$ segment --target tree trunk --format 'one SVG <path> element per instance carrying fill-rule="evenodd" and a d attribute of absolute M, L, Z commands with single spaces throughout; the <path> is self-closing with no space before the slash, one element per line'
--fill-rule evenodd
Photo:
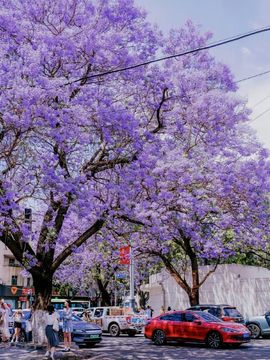
<path fill-rule="evenodd" d="M 97 284 L 100 292 L 101 294 L 101 305 L 104 306 L 111 306 L 111 296 L 103 284 L 101 279 L 96 279 Z"/>
<path fill-rule="evenodd" d="M 192 306 L 194 306 L 199 304 L 199 288 L 192 288 L 190 294 L 188 294 L 191 307 Z"/>
<path fill-rule="evenodd" d="M 192 254 L 193 255 L 190 255 L 191 264 L 192 278 L 192 282 L 191 291 L 189 295 L 189 299 L 191 307 L 199 304 L 199 291 L 200 287 L 199 280 L 199 268 L 197 259 L 196 255 Z"/>
<path fill-rule="evenodd" d="M 52 282 L 53 280 L 51 275 L 41 276 L 43 275 L 33 275 L 33 285 L 35 289 L 35 301 L 33 306 L 35 311 L 36 310 L 46 310 L 48 305 L 49 305 L 51 300 L 52 286 Z"/>
<path fill-rule="evenodd" d="M 45 276 L 40 274 L 32 274 L 33 278 L 33 284 L 35 291 L 35 301 L 33 305 L 32 324 L 32 330 L 33 342 L 39 345 L 43 345 L 47 342 L 45 333 L 46 321 L 46 311 L 47 307 L 50 303 L 51 299 L 52 287 L 52 275 L 47 275 Z"/>

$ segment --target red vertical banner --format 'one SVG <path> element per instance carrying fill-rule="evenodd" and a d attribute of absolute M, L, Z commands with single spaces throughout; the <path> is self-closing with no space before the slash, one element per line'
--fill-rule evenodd
<path fill-rule="evenodd" d="M 130 265 L 130 246 L 122 246 L 120 249 L 120 264 L 126 265 Z"/>

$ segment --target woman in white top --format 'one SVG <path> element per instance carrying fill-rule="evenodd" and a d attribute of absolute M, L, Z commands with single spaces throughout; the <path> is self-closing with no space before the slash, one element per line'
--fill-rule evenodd
<path fill-rule="evenodd" d="M 14 323 L 14 333 L 11 342 L 18 342 L 19 340 L 20 335 L 22 326 L 23 314 L 21 309 L 19 309 L 15 311 L 13 315 Z"/>
<path fill-rule="evenodd" d="M 58 333 L 59 329 L 59 323 L 57 314 L 54 311 L 54 306 L 50 304 L 47 308 L 46 325 L 45 333 L 46 333 L 47 340 L 48 344 L 47 349 L 45 356 L 49 357 L 53 360 L 56 358 L 54 358 L 55 348 L 58 344 L 59 345 Z"/>
<path fill-rule="evenodd" d="M 8 319 L 10 311 L 10 309 L 8 305 L 4 302 L 4 299 L 1 299 L 0 302 L 0 331 L 3 343 L 4 342 L 8 342 L 10 337 L 10 334 L 8 324 Z"/>

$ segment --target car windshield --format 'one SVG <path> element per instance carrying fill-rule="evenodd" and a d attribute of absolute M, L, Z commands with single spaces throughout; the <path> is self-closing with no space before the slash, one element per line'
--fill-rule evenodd
<path fill-rule="evenodd" d="M 198 312 L 200 317 L 205 321 L 208 322 L 221 322 L 223 321 L 218 318 L 214 316 L 209 313 L 205 312 Z"/>
<path fill-rule="evenodd" d="M 75 315 L 72 315 L 72 321 L 80 321 L 81 323 L 82 320 L 79 316 Z"/>
<path fill-rule="evenodd" d="M 235 308 L 224 308 L 224 312 L 225 316 L 234 317 L 240 317 L 242 316 L 239 311 Z"/>
<path fill-rule="evenodd" d="M 82 319 L 80 317 L 74 314 L 72 316 L 72 321 L 80 321 L 81 323 Z M 59 310 L 58 313 L 61 321 L 62 319 L 63 321 L 63 310 Z"/>

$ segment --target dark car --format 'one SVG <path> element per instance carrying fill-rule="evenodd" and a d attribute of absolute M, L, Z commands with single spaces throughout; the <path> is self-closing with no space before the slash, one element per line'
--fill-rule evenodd
<path fill-rule="evenodd" d="M 260 337 L 260 336 L 265 337 L 270 337 L 270 310 L 263 315 L 250 317 L 246 322 L 247 327 L 251 333 L 251 338 L 256 339 Z"/>
<path fill-rule="evenodd" d="M 150 339 L 157 345 L 162 345 L 171 340 L 183 342 L 198 342 L 205 343 L 212 348 L 218 348 L 223 344 L 228 344 L 238 346 L 245 342 L 249 342 L 251 337 L 249 331 L 245 326 L 241 324 L 225 322 L 214 316 L 204 311 L 176 311 L 174 312 L 166 313 L 148 321 L 147 325 L 145 327 L 145 337 Z"/>
<path fill-rule="evenodd" d="M 188 310 L 195 310 L 204 311 L 209 313 L 215 316 L 224 321 L 226 321 L 240 323 L 244 324 L 244 319 L 242 315 L 237 309 L 235 306 L 233 306 L 225 304 L 217 304 L 219 305 L 213 304 L 203 304 L 199 305 L 193 306 L 187 309 Z"/>
<path fill-rule="evenodd" d="M 72 318 L 73 328 L 72 337 L 72 341 L 74 341 L 77 345 L 82 346 L 92 346 L 96 344 L 101 342 L 102 338 L 102 332 L 101 328 L 97 325 L 93 323 L 89 323 L 85 321 L 84 321 L 79 317 L 77 315 L 73 315 Z M 60 317 L 59 336 L 60 341 L 63 341 L 62 321 L 62 317 L 63 311 L 59 310 L 61 311 L 58 311 Z"/>

